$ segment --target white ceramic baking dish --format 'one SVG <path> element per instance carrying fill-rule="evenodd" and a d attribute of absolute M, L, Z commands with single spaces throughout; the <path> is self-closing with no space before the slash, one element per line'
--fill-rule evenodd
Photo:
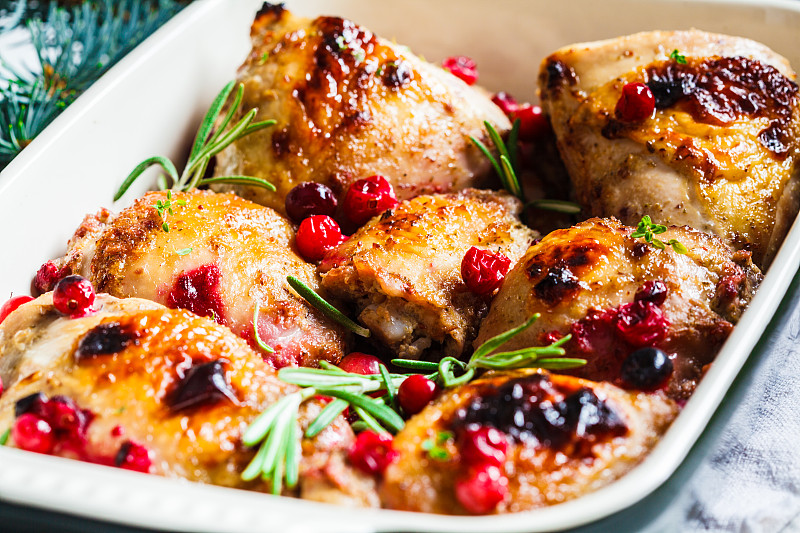
<path fill-rule="evenodd" d="M 249 49 L 248 28 L 260 0 L 198 0 L 116 66 L 41 134 L 0 176 L 0 251 L 0 298 L 28 292 L 32 275 L 41 263 L 63 252 L 65 243 L 84 215 L 104 205 L 119 210 L 147 187 L 144 179 L 117 205 L 111 205 L 111 197 L 128 171 L 142 159 L 157 153 L 180 159 L 210 99 L 233 74 Z M 90 517 L 160 529 L 202 531 L 359 532 L 388 531 L 520 532 L 557 530 L 588 523 L 631 506 L 665 481 L 686 456 L 720 402 L 776 310 L 800 263 L 800 228 L 796 223 L 751 305 L 685 409 L 644 463 L 611 486 L 574 501 L 532 512 L 490 517 L 453 517 L 375 510 L 358 510 L 171 480 L 0 447 L 0 499 Z M 773 0 L 729 1 L 631 0 L 505 0 L 488 3 L 483 0 L 408 0 L 393 3 L 364 0 L 299 0 L 287 2 L 290 9 L 305 15 L 334 14 L 349 17 L 387 38 L 393 37 L 434 62 L 453 54 L 468 54 L 477 60 L 483 85 L 492 90 L 506 90 L 520 98 L 534 99 L 536 75 L 541 58 L 556 48 L 572 42 L 607 38 L 644 30 L 697 28 L 759 39 L 800 66 L 800 2 Z"/>

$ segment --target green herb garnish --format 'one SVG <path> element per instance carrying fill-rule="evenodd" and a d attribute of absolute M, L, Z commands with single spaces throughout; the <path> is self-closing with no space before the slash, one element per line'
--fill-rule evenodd
<path fill-rule="evenodd" d="M 257 298 L 254 303 L 253 324 L 254 338 L 258 346 L 263 350 L 269 353 L 274 353 L 275 351 L 272 347 L 266 344 L 260 337 L 258 329 L 258 319 L 260 307 L 260 303 Z"/>
<path fill-rule="evenodd" d="M 166 201 L 158 200 L 154 206 L 162 220 L 162 228 L 164 232 L 169 232 L 169 225 L 167 219 L 167 214 L 174 215 L 173 208 L 175 206 L 186 206 L 186 201 L 181 199 L 173 203 L 172 198 L 172 190 L 167 190 L 167 197 Z"/>
<path fill-rule="evenodd" d="M 581 212 L 581 207 L 577 204 L 572 202 L 560 200 L 541 199 L 529 202 L 525 207 L 531 207 L 537 209 L 575 215 Z"/>
<path fill-rule="evenodd" d="M 292 288 L 311 305 L 321 311 L 325 316 L 338 323 L 359 336 L 366 337 L 370 337 L 370 331 L 354 322 L 318 294 L 310 287 L 302 281 L 294 276 L 287 276 L 287 281 Z"/>
<path fill-rule="evenodd" d="M 258 452 L 242 474 L 242 479 L 251 480 L 259 476 L 272 481 L 272 490 L 276 495 L 280 492 L 283 478 L 290 489 L 296 485 L 299 460 L 296 426 L 296 421 L 300 404 L 313 396 L 320 395 L 334 398 L 310 424 L 304 436 L 311 439 L 330 424 L 348 407 L 361 419 L 353 423 L 353 429 L 396 433 L 405 426 L 395 404 L 396 389 L 412 374 L 393 374 L 381 365 L 379 374 L 365 375 L 347 372 L 325 361 L 320 361 L 321 368 L 289 367 L 281 369 L 278 374 L 279 380 L 299 386 L 301 390 L 283 398 L 271 406 L 252 422 L 245 432 L 243 442 L 248 446 L 260 445 Z M 466 383 L 474 377 L 477 369 L 513 369 L 527 367 L 552 368 L 571 368 L 586 364 L 585 360 L 560 357 L 566 352 L 561 346 L 570 340 L 569 335 L 545 347 L 533 347 L 507 352 L 495 352 L 498 348 L 529 327 L 540 317 L 537 313 L 522 325 L 490 339 L 480 346 L 467 364 L 448 356 L 438 363 L 399 359 L 391 361 L 396 365 L 426 372 L 426 377 L 451 387 Z M 450 454 L 444 446 L 454 436 L 449 432 L 438 432 L 436 439 L 423 443 L 423 447 L 432 459 L 444 461 L 450 459 Z M 375 392 L 384 394 L 374 398 Z"/>
<path fill-rule="evenodd" d="M 454 439 L 454 434 L 449 431 L 439 431 L 435 438 L 426 439 L 421 445 L 422 449 L 427 452 L 429 457 L 438 461 L 446 461 L 451 459 L 451 454 L 444 445 L 450 440 Z"/>
<path fill-rule="evenodd" d="M 489 121 L 484 121 L 484 125 L 491 140 L 499 155 L 499 159 L 495 158 L 487 146 L 475 137 L 469 135 L 469 138 L 484 155 L 488 158 L 506 190 L 524 202 L 523 192 L 516 174 L 517 170 L 517 143 L 519 132 L 520 122 L 518 118 L 514 122 L 507 141 L 504 142 L 494 126 Z"/>
<path fill-rule="evenodd" d="M 657 249 L 664 250 L 667 245 L 671 246 L 676 253 L 685 254 L 689 251 L 684 245 L 675 239 L 670 239 L 666 244 L 653 236 L 668 231 L 666 226 L 653 223 L 649 215 L 644 215 L 634 231 L 631 235 L 632 238 L 642 238 Z"/>
<path fill-rule="evenodd" d="M 193 251 L 192 247 L 188 247 L 176 251 L 175 253 L 180 256 L 184 256 L 189 254 Z"/>
<path fill-rule="evenodd" d="M 217 96 L 206 114 L 196 135 L 190 155 L 183 172 L 179 175 L 175 166 L 169 159 L 161 156 L 154 156 L 143 161 L 128 175 L 113 198 L 116 202 L 142 173 L 151 166 L 158 165 L 167 173 L 159 178 L 159 188 L 164 189 L 170 188 L 181 191 L 215 183 L 228 183 L 252 185 L 275 191 L 275 186 L 265 180 L 249 176 L 229 176 L 209 178 L 203 177 L 212 158 L 232 143 L 254 132 L 276 124 L 275 120 L 253 122 L 258 109 L 251 109 L 236 124 L 230 125 L 234 115 L 240 107 L 243 98 L 244 86 L 240 83 L 230 108 L 214 132 L 214 123 L 232 92 L 235 82 L 230 81 Z"/>
<path fill-rule="evenodd" d="M 437 363 L 431 363 L 402 359 L 393 359 L 392 363 L 399 367 L 433 371 L 435 366 L 435 375 L 445 387 L 455 387 L 469 382 L 475 375 L 478 369 L 504 370 L 525 368 L 563 369 L 584 366 L 587 360 L 561 357 L 566 353 L 562 345 L 572 339 L 570 334 L 547 346 L 541 347 L 531 347 L 505 352 L 495 352 L 500 347 L 528 328 L 541 316 L 537 313 L 521 325 L 487 340 L 475 351 L 467 363 L 451 357 L 446 357 Z M 456 377 L 456 372 L 461 373 Z"/>
<path fill-rule="evenodd" d="M 7 428 L 0 436 L 0 445 L 5 445 L 8 441 L 11 432 L 11 428 Z"/>
<path fill-rule="evenodd" d="M 687 61 L 685 56 L 679 53 L 680 52 L 676 49 L 675 49 L 670 53 L 669 57 L 674 60 L 679 64 L 687 64 Z"/>

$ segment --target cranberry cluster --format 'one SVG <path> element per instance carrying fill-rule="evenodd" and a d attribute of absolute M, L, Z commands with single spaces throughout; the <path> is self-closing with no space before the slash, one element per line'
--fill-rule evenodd
<path fill-rule="evenodd" d="M 11 437 L 17 447 L 24 450 L 46 454 L 73 456 L 85 461 L 101 464 L 105 464 L 146 473 L 150 471 L 151 463 L 150 455 L 146 448 L 131 441 L 125 441 L 113 458 L 92 455 L 88 450 L 87 430 L 94 417 L 90 411 L 79 408 L 72 399 L 62 396 L 54 396 L 50 398 L 40 392 L 18 400 L 15 407 L 16 419 L 11 432 Z"/>
<path fill-rule="evenodd" d="M 311 182 L 305 182 L 294 187 L 286 197 L 285 206 L 288 216 L 299 225 L 296 237 L 296 243 L 301 256 L 308 261 L 316 262 L 322 259 L 326 253 L 337 246 L 346 239 L 341 230 L 340 226 L 333 217 L 337 211 L 338 201 L 330 188 L 322 184 Z M 391 185 L 387 179 L 379 175 L 374 175 L 354 182 L 346 193 L 342 210 L 348 221 L 357 226 L 361 226 L 373 217 L 397 205 L 398 201 Z"/>
<path fill-rule="evenodd" d="M 492 427 L 476 424 L 470 424 L 465 429 L 459 439 L 461 463 L 467 470 L 465 475 L 456 480 L 455 487 L 456 498 L 467 511 L 473 514 L 485 514 L 496 508 L 509 494 L 508 479 L 503 470 L 508 448 L 507 436 L 502 432 Z"/>
<path fill-rule="evenodd" d="M 500 287 L 510 267 L 510 259 L 501 253 L 493 253 L 473 246 L 467 252 L 462 260 L 461 267 L 462 279 L 470 291 L 481 296 L 490 296 Z"/>
<path fill-rule="evenodd" d="M 573 340 L 581 352 L 594 355 L 589 364 L 605 367 L 594 369 L 600 372 L 605 371 L 603 378 L 614 381 L 620 377 L 624 385 L 643 390 L 653 390 L 665 385 L 673 369 L 671 361 L 664 352 L 655 346 L 665 339 L 670 325 L 661 308 L 666 299 L 668 290 L 665 284 L 658 279 L 644 283 L 637 291 L 633 302 L 602 311 L 592 311 L 583 319 L 573 324 L 571 330 Z M 603 363 L 609 356 L 618 359 L 621 363 Z"/>

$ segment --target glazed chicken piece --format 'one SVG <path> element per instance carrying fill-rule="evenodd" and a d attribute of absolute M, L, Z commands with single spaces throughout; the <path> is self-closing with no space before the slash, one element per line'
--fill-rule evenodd
<path fill-rule="evenodd" d="M 288 286 L 285 276 L 294 275 L 315 289 L 319 289 L 318 276 L 313 265 L 305 263 L 294 250 L 294 228 L 286 219 L 272 210 L 231 195 L 194 190 L 188 193 L 149 192 L 115 217 L 105 210 L 94 216 L 88 216 L 71 241 L 66 256 L 55 262 L 53 281 L 71 273 L 87 277 L 99 292 L 106 292 L 118 297 L 140 297 L 212 318 L 245 339 L 275 366 L 317 366 L 319 359 L 337 363 L 344 354 L 346 339 L 344 331 L 309 305 Z M 257 323 L 260 339 L 276 351 L 271 354 L 259 347 L 254 334 L 253 319 L 256 303 L 259 307 Z M 170 205 L 173 212 L 161 215 L 157 207 L 159 202 Z M 44 283 L 44 291 L 53 287 Z"/>
<path fill-rule="evenodd" d="M 278 380 L 273 369 L 241 339 L 211 320 L 182 310 L 170 310 L 151 301 L 98 295 L 95 305 L 97 312 L 82 318 L 68 318 L 55 311 L 50 292 L 12 312 L 0 326 L 0 375 L 6 388 L 0 400 L 0 427 L 9 428 L 25 413 L 50 422 L 54 442 L 41 452 L 171 477 L 267 492 L 272 485 L 259 479 L 245 483 L 240 475 L 256 451 L 241 444 L 242 433 L 258 414 L 296 388 Z M 341 417 L 312 440 L 299 437 L 322 408 L 318 403 L 307 402 L 301 406 L 296 445 L 301 454 L 299 491 L 284 489 L 284 494 L 350 505 L 376 506 L 374 483 L 351 469 L 344 459 L 354 437 L 348 424 Z M 30 443 L 17 443 L 13 433 L 8 445 L 31 450 Z"/>
<path fill-rule="evenodd" d="M 646 455 L 677 414 L 676 405 L 661 394 L 629 393 L 607 383 L 596 383 L 573 377 L 525 370 L 511 373 L 491 373 L 464 386 L 449 390 L 406 424 L 405 428 L 395 437 L 393 446 L 399 453 L 398 460 L 388 467 L 379 489 L 383 505 L 387 508 L 447 514 L 509 513 L 533 509 L 570 500 L 609 484 L 639 463 Z M 473 501 L 470 490 L 458 491 L 459 484 L 468 483 L 472 472 L 494 462 L 508 482 L 508 492 L 495 508 L 483 508 L 487 487 Z M 484 436 L 480 454 L 473 444 L 488 427 L 502 432 L 496 444 Z"/>
<path fill-rule="evenodd" d="M 521 224 L 516 217 L 521 207 L 519 201 L 505 193 L 469 189 L 456 193 L 421 196 L 402 202 L 394 209 L 375 217 L 325 258 L 319 266 L 322 276 L 322 286 L 332 295 L 353 304 L 359 321 L 369 328 L 378 341 L 402 357 L 413 358 L 439 355 L 460 356 L 476 334 L 479 323 L 487 310 L 487 300 L 468 291 L 461 277 L 461 259 L 472 246 L 503 253 L 514 263 L 538 234 Z"/>
<path fill-rule="evenodd" d="M 589 363 L 573 372 L 587 379 L 610 382 L 628 388 L 641 388 L 622 379 L 621 370 L 625 359 L 640 348 L 657 347 L 669 357 L 675 370 L 664 385 L 671 398 L 687 399 L 703 374 L 703 367 L 712 361 L 746 306 L 762 277 L 747 251 L 734 251 L 717 237 L 686 227 L 672 227 L 657 236 L 665 243 L 675 239 L 689 250 L 686 254 L 678 254 L 668 245 L 664 251 L 631 236 L 633 229 L 613 219 L 590 219 L 571 228 L 552 232 L 528 250 L 506 277 L 474 344 L 478 346 L 490 338 L 522 324 L 536 313 L 542 315 L 533 325 L 503 346 L 503 351 L 548 344 L 568 334 L 573 336 L 564 346 L 568 357 L 585 358 Z"/>
<path fill-rule="evenodd" d="M 576 197 L 588 215 L 617 217 L 625 223 L 635 226 L 645 213 L 661 224 L 687 225 L 722 236 L 733 247 L 752 251 L 754 262 L 763 268 L 771 262 L 798 210 L 798 160 L 800 112 L 796 76 L 785 59 L 764 46 L 747 39 L 695 31 L 647 32 L 611 40 L 577 44 L 560 49 L 544 60 L 540 76 L 540 94 L 545 112 L 550 115 L 564 162 L 571 176 Z M 655 97 L 655 111 L 640 120 L 616 110 L 624 85 L 635 82 L 646 83 Z"/>
<path fill-rule="evenodd" d="M 247 175 L 265 178 L 277 186 L 277 193 L 246 186 L 219 186 L 282 212 L 286 195 L 298 183 L 312 181 L 330 186 L 341 201 L 352 181 L 378 174 L 387 178 L 401 200 L 420 195 L 485 185 L 492 171 L 487 159 L 469 142 L 468 135 L 488 141 L 483 122 L 490 121 L 501 133 L 511 128 L 507 117 L 483 92 L 469 86 L 445 70 L 421 60 L 404 47 L 385 40 L 349 20 L 335 17 L 320 17 L 312 20 L 295 16 L 280 5 L 265 4 L 251 27 L 252 51 L 240 69 L 238 79 L 245 87 L 242 109 L 258 108 L 256 120 L 277 119 L 277 124 L 238 141 L 217 156 L 216 175 Z"/>

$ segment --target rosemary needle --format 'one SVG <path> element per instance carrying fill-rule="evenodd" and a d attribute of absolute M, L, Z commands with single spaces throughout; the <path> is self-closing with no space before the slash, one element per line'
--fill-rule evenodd
<path fill-rule="evenodd" d="M 338 323 L 359 336 L 366 337 L 370 337 L 370 331 L 354 322 L 323 298 L 310 287 L 298 278 L 291 275 L 287 277 L 287 281 L 292 288 L 311 305 L 321 311 L 325 316 Z"/>

